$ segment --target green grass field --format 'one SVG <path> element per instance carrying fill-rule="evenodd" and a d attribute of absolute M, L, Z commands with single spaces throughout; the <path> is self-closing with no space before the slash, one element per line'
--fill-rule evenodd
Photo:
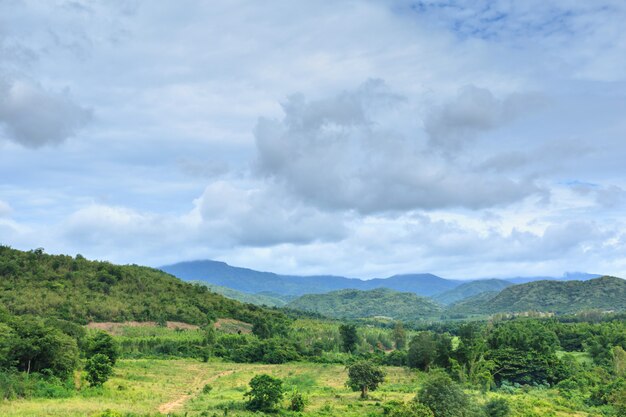
<path fill-rule="evenodd" d="M 88 388 L 77 374 L 77 385 L 81 387 L 75 396 L 69 398 L 21 400 L 5 401 L 0 403 L 0 415 L 7 417 L 33 417 L 48 416 L 68 417 L 91 416 L 107 409 L 125 413 L 136 413 L 140 415 L 217 416 L 251 416 L 256 414 L 244 410 L 244 394 L 248 388 L 247 383 L 255 374 L 266 373 L 282 379 L 288 392 L 296 388 L 310 400 L 304 416 L 339 416 L 354 417 L 382 415 L 382 403 L 392 400 L 411 400 L 419 388 L 422 377 L 418 372 L 396 367 L 386 367 L 387 381 L 365 401 L 359 399 L 359 394 L 345 387 L 346 375 L 345 367 L 341 365 L 298 363 L 278 365 L 242 364 L 218 362 L 203 363 L 195 360 L 121 360 L 115 370 L 115 375 L 100 389 Z M 514 416 L 522 417 L 541 416 L 600 416 L 587 410 L 577 410 L 575 406 L 559 396 L 556 390 L 537 390 L 511 394 L 488 393 L 489 398 L 500 395 L 508 398 L 514 410 Z M 210 384 L 213 389 L 207 395 L 201 392 L 205 384 Z M 475 392 L 478 402 L 484 402 L 486 398 Z M 283 415 L 300 415 L 282 411 Z"/>

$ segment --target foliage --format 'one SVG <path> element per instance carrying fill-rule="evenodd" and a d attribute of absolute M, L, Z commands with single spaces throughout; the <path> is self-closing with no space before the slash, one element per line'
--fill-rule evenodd
<path fill-rule="evenodd" d="M 244 395 L 249 398 L 246 405 L 249 410 L 256 411 L 270 412 L 276 410 L 276 407 L 283 397 L 284 393 L 281 380 L 266 374 L 254 376 L 249 383 L 251 389 Z"/>
<path fill-rule="evenodd" d="M 339 332 L 341 336 L 343 350 L 350 353 L 354 352 L 357 344 L 359 340 L 357 332 L 356 325 L 352 324 L 342 324 L 339 328 Z"/>
<path fill-rule="evenodd" d="M 484 407 L 487 417 L 506 417 L 510 415 L 510 408 L 509 404 L 507 400 L 503 398 L 498 398 L 490 401 L 486 403 Z"/>
<path fill-rule="evenodd" d="M 373 391 L 377 389 L 380 384 L 384 382 L 385 374 L 380 367 L 376 366 L 368 361 L 358 361 L 348 367 L 348 380 L 346 384 L 354 391 L 361 391 L 361 398 L 367 398 L 368 394 L 368 391 Z"/>
<path fill-rule="evenodd" d="M 402 323 L 403 322 L 395 322 L 392 335 L 394 343 L 396 349 L 401 350 L 406 347 L 406 332 Z"/>
<path fill-rule="evenodd" d="M 88 359 L 85 366 L 85 370 L 87 373 L 86 378 L 91 386 L 102 386 L 109 378 L 113 372 L 113 366 L 108 356 L 101 353 L 97 353 Z"/>
<path fill-rule="evenodd" d="M 419 332 L 419 333 L 410 340 L 407 362 L 409 367 L 416 368 L 422 370 L 427 370 L 434 365 L 441 367 L 449 367 L 449 360 L 452 350 L 452 340 L 450 336 L 446 334 L 439 334 L 427 331 Z"/>
<path fill-rule="evenodd" d="M 156 269 L 134 265 L 119 266 L 107 262 L 89 261 L 81 256 L 49 255 L 40 250 L 25 252 L 0 245 L 0 303 L 16 315 L 30 314 L 61 319 L 84 324 L 91 321 L 178 321 L 201 325 L 209 323 L 217 317 L 229 317 L 252 323 L 260 315 L 269 320 L 285 320 L 285 315 L 275 310 L 240 303 L 211 292 L 204 286 L 187 283 Z"/>
<path fill-rule="evenodd" d="M 289 399 L 289 411 L 301 412 L 305 409 L 307 401 L 305 397 L 298 390 L 294 390 L 291 395 Z"/>
<path fill-rule="evenodd" d="M 384 415 L 388 417 L 433 417 L 434 415 L 432 411 L 426 406 L 416 401 L 411 401 L 404 403 L 394 403 L 388 404 L 384 406 Z"/>
<path fill-rule="evenodd" d="M 453 381 L 448 375 L 442 372 L 434 372 L 429 377 L 419 391 L 417 397 L 418 401 L 431 409 L 435 417 L 465 417 L 469 404 L 469 399 L 458 384 Z"/>
<path fill-rule="evenodd" d="M 90 358 L 97 354 L 103 354 L 108 358 L 112 365 L 114 366 L 119 356 L 119 350 L 117 342 L 113 338 L 112 336 L 105 332 L 101 331 L 98 331 L 94 333 L 87 339 L 85 351 L 87 358 Z"/>

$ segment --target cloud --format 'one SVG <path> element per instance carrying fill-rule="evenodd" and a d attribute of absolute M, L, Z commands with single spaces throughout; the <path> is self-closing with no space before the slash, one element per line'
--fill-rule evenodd
<path fill-rule="evenodd" d="M 511 94 L 502 99 L 498 99 L 487 89 L 469 85 L 460 89 L 456 97 L 452 100 L 431 110 L 424 121 L 425 129 L 429 136 L 431 146 L 445 152 L 453 153 L 457 152 L 469 141 L 482 132 L 486 132 L 497 128 L 513 120 L 521 114 L 537 107 L 541 101 L 538 96 L 530 94 Z"/>
<path fill-rule="evenodd" d="M 346 91 L 330 98 L 308 101 L 301 95 L 291 97 L 283 104 L 284 118 L 280 120 L 259 119 L 255 131 L 257 150 L 257 168 L 261 173 L 286 185 L 288 189 L 308 202 L 327 209 L 354 210 L 365 213 L 395 210 L 434 209 L 448 207 L 464 207 L 476 209 L 514 202 L 541 191 L 530 179 L 513 179 L 500 175 L 489 176 L 477 173 L 461 162 L 452 163 L 432 153 L 421 140 L 399 134 L 385 113 L 397 110 L 406 119 L 412 115 L 399 106 L 405 99 L 391 92 L 383 81 L 369 81 L 352 91 Z M 451 129 L 465 128 L 461 124 L 472 126 L 492 125 L 491 117 L 501 118 L 505 116 L 482 116 L 469 106 L 463 97 L 462 104 L 449 111 L 438 122 L 442 127 L 452 119 L 455 125 Z M 470 95 L 485 96 L 491 107 L 502 107 L 494 102 L 490 94 L 472 89 Z M 463 108 L 475 113 L 463 116 Z M 508 113 L 507 109 L 497 113 Z"/>
<path fill-rule="evenodd" d="M 0 79 L 0 124 L 7 138 L 29 148 L 37 148 L 47 145 L 59 144 L 74 134 L 89 121 L 91 115 L 90 111 L 76 104 L 64 93 L 55 93 L 46 90 L 36 83 L 20 80 L 14 80 Z"/>
<path fill-rule="evenodd" d="M 207 186 L 201 197 L 195 201 L 196 208 L 201 218 L 201 227 L 221 238 L 239 245 L 254 246 L 269 246 L 285 243 L 304 244 L 316 241 L 338 241 L 345 237 L 347 232 L 342 216 L 334 216 L 303 204 L 286 194 L 277 186 L 263 182 L 246 184 L 223 181 L 216 181 Z"/>

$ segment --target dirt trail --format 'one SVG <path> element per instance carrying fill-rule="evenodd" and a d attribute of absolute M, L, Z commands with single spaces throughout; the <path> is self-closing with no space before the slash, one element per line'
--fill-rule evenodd
<path fill-rule="evenodd" d="M 227 370 L 214 375 L 207 379 L 198 378 L 193 381 L 192 386 L 193 394 L 186 394 L 182 395 L 174 400 L 163 404 L 159 406 L 158 410 L 160 413 L 168 415 L 168 414 L 181 407 L 190 399 L 197 393 L 197 391 L 201 390 L 205 384 L 212 382 L 221 377 L 229 375 L 235 372 L 234 370 Z"/>

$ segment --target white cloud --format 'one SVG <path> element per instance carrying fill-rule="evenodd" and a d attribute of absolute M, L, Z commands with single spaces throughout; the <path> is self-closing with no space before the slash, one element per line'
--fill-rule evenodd
<path fill-rule="evenodd" d="M 85 125 L 91 116 L 90 112 L 72 102 L 66 94 L 52 93 L 34 83 L 21 80 L 0 80 L 0 126 L 7 138 L 27 147 L 35 148 L 50 144 L 59 144 L 69 137 L 74 135 L 79 128 Z"/>

